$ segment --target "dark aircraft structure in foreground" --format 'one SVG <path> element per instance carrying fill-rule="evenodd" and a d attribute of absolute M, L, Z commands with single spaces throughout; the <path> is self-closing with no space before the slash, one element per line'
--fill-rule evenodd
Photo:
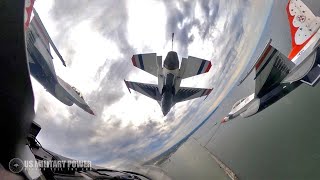
<path fill-rule="evenodd" d="M 290 26 L 292 45 L 292 50 L 287 57 L 271 45 L 271 39 L 267 44 L 262 53 L 254 65 L 244 78 L 240 81 L 239 85 L 246 79 L 253 70 L 255 70 L 255 92 L 249 96 L 241 99 L 234 104 L 230 112 L 222 121 L 222 123 L 226 122 L 240 115 L 240 116 L 245 118 L 253 115 L 265 109 L 295 89 L 303 83 L 314 87 L 318 82 L 320 78 L 320 51 L 319 47 L 320 43 L 320 18 L 315 16 L 307 6 L 300 0 L 290 0 L 286 9 Z"/>
<path fill-rule="evenodd" d="M 144 95 L 157 101 L 161 107 L 164 116 L 166 116 L 172 107 L 177 103 L 188 100 L 204 96 L 207 96 L 211 93 L 212 89 L 199 88 L 181 87 L 180 86 L 182 79 L 188 78 L 194 76 L 204 73 L 208 72 L 212 66 L 210 61 L 205 60 L 190 56 L 187 58 L 182 58 L 181 65 L 179 69 L 179 62 L 177 53 L 173 51 L 169 51 L 164 61 L 162 67 L 162 56 L 157 56 L 157 53 L 141 54 L 133 55 L 131 60 L 134 66 L 141 69 L 158 78 L 158 84 L 148 84 L 135 82 L 125 81 L 126 86 L 129 90 L 132 89 Z"/>

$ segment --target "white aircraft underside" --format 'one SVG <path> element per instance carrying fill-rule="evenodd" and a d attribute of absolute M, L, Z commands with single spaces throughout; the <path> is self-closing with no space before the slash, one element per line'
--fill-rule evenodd
<path fill-rule="evenodd" d="M 162 57 L 155 54 L 157 53 L 141 54 L 133 55 L 131 60 L 134 66 L 141 69 L 158 78 L 158 84 L 147 84 L 135 82 L 125 81 L 126 85 L 130 92 L 130 88 L 157 101 L 160 105 L 163 113 L 165 116 L 176 103 L 196 98 L 203 96 L 208 96 L 213 89 L 180 87 L 181 80 L 186 78 L 205 73 L 209 71 L 211 67 L 211 62 L 206 60 L 201 59 L 189 56 L 188 58 L 182 58 L 181 65 L 179 69 L 179 62 L 178 57 L 176 52 L 170 51 L 167 55 L 162 68 Z"/>

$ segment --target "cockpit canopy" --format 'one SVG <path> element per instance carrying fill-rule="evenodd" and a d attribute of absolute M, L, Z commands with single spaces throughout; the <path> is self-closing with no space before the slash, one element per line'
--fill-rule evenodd
<path fill-rule="evenodd" d="M 243 102 L 247 97 L 246 97 L 244 98 L 243 98 L 238 101 L 233 105 L 232 109 L 236 108 L 239 104 Z"/>
<path fill-rule="evenodd" d="M 82 93 L 76 88 L 72 86 L 72 89 L 84 100 Z"/>

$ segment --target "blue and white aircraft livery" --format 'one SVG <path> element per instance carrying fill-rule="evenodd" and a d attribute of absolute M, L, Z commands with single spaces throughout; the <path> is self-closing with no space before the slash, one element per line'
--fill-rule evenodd
<path fill-rule="evenodd" d="M 125 83 L 130 92 L 130 88 L 140 93 L 157 101 L 161 107 L 164 116 L 166 116 L 170 110 L 176 103 L 197 98 L 203 96 L 207 96 L 211 93 L 212 89 L 182 87 L 180 87 L 181 81 L 183 79 L 205 73 L 209 71 L 211 67 L 211 62 L 209 61 L 190 56 L 187 58 L 182 58 L 181 65 L 179 69 L 179 62 L 177 53 L 173 51 L 169 51 L 165 59 L 162 68 L 162 56 L 157 56 L 157 53 L 141 54 L 133 55 L 131 60 L 134 66 L 151 74 L 158 78 L 158 84 L 148 84 L 135 82 L 125 81 Z"/>
<path fill-rule="evenodd" d="M 47 91 L 60 101 L 65 104 L 69 106 L 73 105 L 74 103 L 87 112 L 94 115 L 94 113 L 85 101 L 79 90 L 71 86 L 60 78 L 56 74 L 52 60 L 53 58 L 50 51 L 50 44 L 62 62 L 64 66 L 66 66 L 64 61 L 62 57 L 52 41 L 41 20 L 34 8 L 33 10 L 34 16 L 30 23 L 25 21 L 25 29 L 27 49 L 27 54 L 30 71 L 30 74 L 43 86 L 44 86 Z M 30 18 L 32 10 L 28 11 L 24 11 L 29 14 L 26 17 Z M 30 9 L 29 5 L 25 7 Z"/>

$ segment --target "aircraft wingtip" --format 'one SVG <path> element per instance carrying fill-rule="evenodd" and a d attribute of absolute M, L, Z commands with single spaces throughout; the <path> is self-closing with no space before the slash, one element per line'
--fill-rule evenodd
<path fill-rule="evenodd" d="M 126 85 L 126 87 L 127 87 L 129 92 L 131 93 L 131 91 L 128 85 L 128 83 L 124 78 L 124 81 Z"/>
<path fill-rule="evenodd" d="M 95 113 L 90 109 L 89 108 L 88 113 L 95 116 Z"/>

